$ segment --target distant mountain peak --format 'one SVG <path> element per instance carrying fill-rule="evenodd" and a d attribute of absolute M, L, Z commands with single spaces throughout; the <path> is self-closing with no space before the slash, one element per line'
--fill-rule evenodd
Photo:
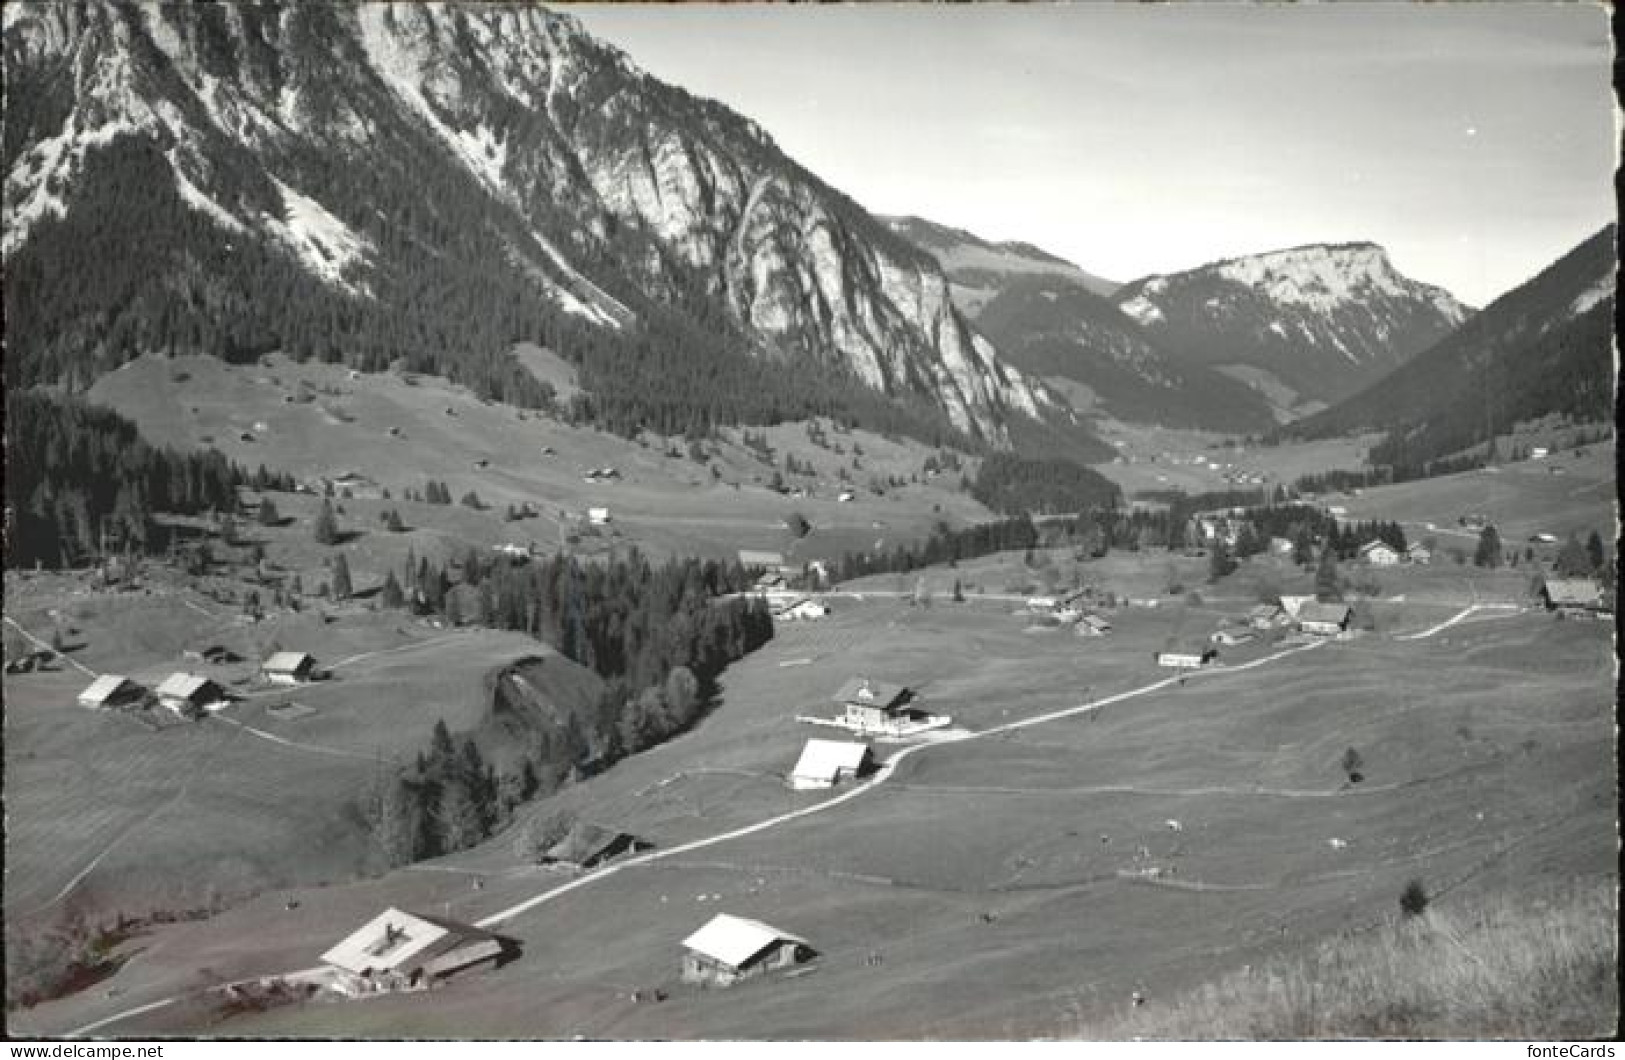
<path fill-rule="evenodd" d="M 1460 325 L 1472 312 L 1444 289 L 1408 278 L 1395 268 L 1385 248 L 1369 240 L 1337 243 L 1315 243 L 1229 258 L 1180 272 L 1147 277 L 1125 286 L 1116 296 L 1122 310 L 1175 350 L 1201 362 L 1248 373 L 1259 371 L 1311 402 L 1332 402 L 1353 393 Z"/>

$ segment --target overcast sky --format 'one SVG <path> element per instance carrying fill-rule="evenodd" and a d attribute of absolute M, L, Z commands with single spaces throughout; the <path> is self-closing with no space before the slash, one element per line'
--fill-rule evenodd
<path fill-rule="evenodd" d="M 1308 6 L 1078 3 L 1019 5 L 580 5 L 567 10 L 651 73 L 744 113 L 764 126 L 789 155 L 876 213 L 913 213 L 990 238 L 1028 240 L 1116 281 L 1190 267 L 1218 258 L 1312 242 L 1376 241 L 1387 247 L 1399 269 L 1479 306 L 1529 277 L 1612 218 L 1613 123 L 1608 20 L 1601 8 L 1583 4 L 1369 3 Z"/>

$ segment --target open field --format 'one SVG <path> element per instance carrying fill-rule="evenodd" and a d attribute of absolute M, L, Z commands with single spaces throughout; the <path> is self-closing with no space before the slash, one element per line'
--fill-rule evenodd
<path fill-rule="evenodd" d="M 480 630 L 440 631 L 397 614 L 351 612 L 328 622 L 315 612 L 286 613 L 256 624 L 209 615 L 210 601 L 156 579 L 154 594 L 90 592 L 73 576 L 8 577 L 8 620 L 47 638 L 57 618 L 73 630 L 73 667 L 5 677 L 8 806 L 6 911 L 11 925 L 42 923 L 76 911 L 92 915 L 210 907 L 280 885 L 350 878 L 367 868 L 371 854 L 356 807 L 380 762 L 422 750 L 436 719 L 455 729 L 471 728 L 486 710 L 483 676 L 495 666 L 550 651 L 522 635 Z M 236 704 L 198 723 L 184 722 L 167 712 L 91 711 L 75 700 L 96 672 L 122 673 L 151 689 L 171 672 L 205 673 L 240 698 Z M 314 652 L 333 678 L 295 688 L 267 687 L 254 677 L 258 660 L 276 647 Z M 219 664 L 183 660 L 181 652 L 217 644 L 234 651 L 242 661 Z M 292 703 L 305 709 L 280 714 L 272 708 Z"/>
<path fill-rule="evenodd" d="M 1429 535 L 1426 524 L 1434 523 L 1440 547 L 1464 546 L 1470 560 L 1477 533 L 1463 530 L 1456 523 L 1462 515 L 1481 514 L 1497 527 L 1505 546 L 1524 549 L 1530 536 L 1540 531 L 1556 535 L 1560 543 L 1571 531 L 1583 538 L 1594 529 L 1608 542 L 1615 538 L 1615 448 L 1611 441 L 1588 446 L 1583 457 L 1564 450 L 1546 459 L 1522 461 L 1460 474 L 1366 489 L 1357 496 L 1328 498 L 1328 502 L 1347 507 L 1349 520 L 1383 519 L 1403 522 L 1407 535 L 1414 540 Z M 1534 546 L 1538 556 L 1560 546 Z"/>
<path fill-rule="evenodd" d="M 108 1027 L 104 1033 L 495 1035 L 639 1037 L 1017 1037 L 1074 1033 L 1120 1012 L 1133 989 L 1159 1000 L 1246 965 L 1385 921 L 1407 879 L 1422 876 L 1442 911 L 1460 896 L 1563 877 L 1610 879 L 1614 871 L 1611 628 L 1504 610 L 1408 641 L 1451 616 L 1441 603 L 1414 605 L 1396 584 L 1376 633 L 1238 669 L 1233 665 L 1101 708 L 990 736 L 912 750 L 879 785 L 827 811 L 605 875 L 500 923 L 525 945 L 519 962 L 424 995 L 348 1004 L 309 1003 L 209 1027 L 207 1010 L 184 999 Z M 809 734 L 793 715 L 833 711 L 826 696 L 853 673 L 907 682 L 963 729 L 980 732 L 1162 681 L 1150 658 L 1179 621 L 1208 623 L 1248 601 L 1118 612 L 1112 637 L 1085 642 L 1066 633 L 1034 633 L 999 600 L 916 608 L 893 598 L 837 599 L 830 620 L 785 626 L 771 644 L 726 673 L 721 704 L 696 730 L 532 806 L 536 815 L 567 811 L 647 837 L 666 850 L 830 799 L 786 790 L 780 780 Z M 143 955 L 107 984 L 120 995 L 86 994 L 17 1014 L 18 1027 L 65 1031 L 197 988 L 200 964 L 220 979 L 306 968 L 329 942 L 387 902 L 471 918 L 493 915 L 568 879 L 516 862 L 508 836 L 480 848 L 369 882 L 301 891 L 296 912 L 264 898 L 205 922 L 166 927 L 136 941 Z M 705 992 L 675 984 L 680 939 L 720 908 L 806 935 L 823 954 L 812 973 Z M 1338 764 L 1351 745 L 1366 761 L 1362 783 L 1350 785 Z M 629 992 L 661 986 L 671 995 L 663 1004 L 632 1004 Z"/>
<path fill-rule="evenodd" d="M 584 542 L 587 551 L 634 542 L 649 554 L 731 558 L 739 548 L 780 550 L 794 561 L 830 558 L 850 549 L 923 538 L 939 519 L 963 526 L 992 516 L 961 490 L 956 472 L 930 478 L 923 471 L 930 448 L 861 431 L 841 433 L 826 425 L 827 448 L 812 442 L 803 423 L 761 429 L 776 460 L 769 465 L 731 429 L 720 442 L 704 442 L 705 463 L 694 462 L 680 439 L 626 439 L 512 407 L 481 402 L 465 389 L 438 379 L 385 373 L 354 378 L 342 367 L 268 357 L 264 366 L 231 366 L 212 358 L 147 356 L 101 378 L 89 394 L 135 421 L 147 439 L 184 448 L 211 443 L 239 463 L 293 473 L 301 482 L 356 472 L 391 493 L 386 501 L 372 488 L 343 500 L 342 527 L 360 534 L 344 546 L 361 587 L 412 549 L 435 557 L 508 541 L 553 549 L 584 521 L 588 507 L 608 507 L 612 524 Z M 302 573 L 309 589 L 318 552 L 309 538 L 316 498 L 274 496 L 288 525 L 281 529 L 248 528 L 248 537 L 265 539 L 270 559 Z M 475 491 L 487 510 L 403 501 L 405 489 L 421 491 L 428 479 L 446 482 L 453 500 Z M 799 499 L 766 488 L 790 456 L 815 468 L 816 475 L 783 475 L 786 485 L 812 491 Z M 814 526 L 809 536 L 796 542 L 783 524 L 796 511 Z M 389 533 L 377 520 L 381 511 L 397 508 L 409 532 Z M 510 523 L 503 520 L 506 507 L 529 502 L 541 516 Z M 616 482 L 587 483 L 585 472 L 612 466 L 623 476 Z M 871 490 L 873 477 L 905 479 L 904 486 Z M 849 504 L 836 500 L 843 487 L 855 492 Z"/>
<path fill-rule="evenodd" d="M 1120 460 L 1100 465 L 1098 471 L 1121 486 L 1127 498 L 1141 491 L 1183 490 L 1190 493 L 1290 485 L 1302 475 L 1334 469 L 1357 469 L 1363 466 L 1365 454 L 1377 437 L 1340 438 L 1275 446 L 1234 446 L 1230 437 L 1212 432 L 1129 424 L 1108 420 L 1096 425 L 1101 437 L 1118 450 Z M 1224 475 L 1234 472 L 1261 475 L 1265 481 L 1263 487 L 1232 484 Z"/>

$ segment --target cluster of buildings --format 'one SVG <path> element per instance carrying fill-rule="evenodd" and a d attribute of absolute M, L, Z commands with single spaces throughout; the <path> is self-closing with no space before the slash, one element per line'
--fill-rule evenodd
<path fill-rule="evenodd" d="M 78 704 L 91 709 L 113 709 L 156 704 L 184 718 L 194 718 L 225 708 L 233 702 L 233 696 L 214 679 L 204 675 L 182 671 L 172 673 L 151 690 L 123 675 L 105 674 L 96 678 L 77 697 Z M 260 678 L 269 685 L 294 686 L 318 679 L 320 675 L 315 657 L 305 652 L 279 651 L 266 658 L 259 668 Z M 188 657 L 205 662 L 220 662 L 238 658 L 226 649 L 213 646 L 199 651 L 186 653 Z"/>

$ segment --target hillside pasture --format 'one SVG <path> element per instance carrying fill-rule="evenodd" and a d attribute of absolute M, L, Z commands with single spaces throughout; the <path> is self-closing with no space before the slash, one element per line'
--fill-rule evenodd
<path fill-rule="evenodd" d="M 259 1034 L 704 1038 L 1024 1037 L 1063 1034 L 1118 1012 L 1134 989 L 1163 998 L 1236 968 L 1384 922 L 1408 878 L 1423 877 L 1442 908 L 1485 887 L 1614 874 L 1609 630 L 1529 613 L 1451 627 L 1423 640 L 1398 640 L 1383 631 L 1242 669 L 1226 666 L 1104 708 L 1001 734 L 914 751 L 882 785 L 826 812 L 614 873 L 502 923 L 526 947 L 521 961 L 420 997 L 302 1005 L 230 1021 L 211 1032 Z M 913 607 L 897 599 L 835 600 L 829 620 L 783 625 L 774 641 L 725 673 L 719 705 L 695 730 L 531 806 L 535 817 L 565 813 L 631 831 L 666 849 L 828 800 L 829 794 L 788 792 L 780 780 L 808 736 L 828 734 L 793 722 L 796 713 L 834 713 L 827 696 L 849 675 L 901 681 L 922 689 L 922 703 L 975 732 L 1160 681 L 1149 654 L 1178 620 L 1157 608 L 1117 613 L 1117 632 L 1100 640 L 1026 633 L 1026 622 L 990 601 Z M 261 905 L 156 933 L 168 954 L 185 944 L 237 974 L 301 967 L 376 906 L 426 900 L 432 876 L 453 894 L 453 915 L 487 915 L 569 880 L 518 861 L 510 833 L 466 853 L 342 889 L 343 921 L 335 888 L 298 892 L 323 918 L 274 917 Z M 823 954 L 812 973 L 704 992 L 675 983 L 680 940 L 719 910 L 760 918 L 808 937 Z M 138 964 L 115 977 L 129 1007 L 185 984 L 183 962 Z M 107 1001 L 88 998 L 42 1007 L 29 1017 L 45 1028 L 110 1013 Z M 120 1033 L 185 1030 L 203 1016 L 177 1007 L 122 1025 Z M 1340 763 L 1349 746 L 1363 756 L 1363 779 L 1351 784 Z M 1397 602 L 1396 617 L 1412 629 L 1433 617 Z M 660 986 L 670 1000 L 638 1006 L 629 993 Z M 459 895 L 454 882 L 476 872 L 486 885 Z"/>

